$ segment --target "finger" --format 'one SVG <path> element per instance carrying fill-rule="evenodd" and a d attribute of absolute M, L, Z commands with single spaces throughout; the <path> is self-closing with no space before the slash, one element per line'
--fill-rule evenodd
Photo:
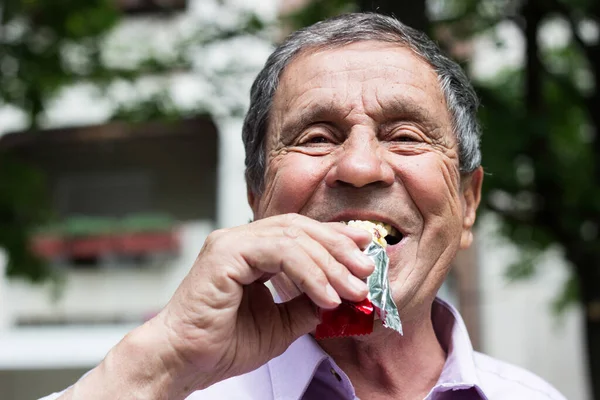
<path fill-rule="evenodd" d="M 343 235 L 347 236 L 355 242 L 362 251 L 371 243 L 372 239 L 372 234 L 366 230 L 361 228 L 354 227 L 340 222 L 330 222 L 325 224 Z"/>
<path fill-rule="evenodd" d="M 305 216 L 297 214 L 286 214 L 267 218 L 263 220 L 256 221 L 248 226 L 256 225 L 271 226 L 296 226 L 305 229 L 312 227 L 319 227 L 328 226 L 334 229 L 338 232 L 352 239 L 361 249 L 365 249 L 372 240 L 372 235 L 366 230 L 346 225 L 340 222 L 330 222 L 328 223 L 320 222 Z"/>
<path fill-rule="evenodd" d="M 361 247 L 364 248 L 371 242 L 372 236 L 369 232 L 362 229 L 347 226 L 339 222 L 327 223 L 322 223 L 301 215 L 293 214 L 288 214 L 277 218 L 269 219 L 268 223 L 272 228 L 276 228 L 283 226 L 283 235 L 294 239 L 306 233 L 312 238 L 323 245 L 330 254 L 339 262 L 348 268 L 352 274 L 360 278 L 366 278 L 374 271 L 374 264 L 372 260 L 362 252 Z M 256 234 L 260 234 L 260 230 L 256 229 Z M 272 226 L 273 223 L 280 224 Z M 270 229 L 266 229 L 272 234 Z"/>
<path fill-rule="evenodd" d="M 287 342 L 291 343 L 301 336 L 311 332 L 320 323 L 319 310 L 309 298 L 307 295 L 303 294 L 294 298 L 287 302 L 276 305 L 280 308 L 281 321 L 283 322 L 283 330 L 287 335 Z"/>
<path fill-rule="evenodd" d="M 312 258 L 296 240 L 282 235 L 270 238 L 251 241 L 240 241 L 239 249 L 243 261 L 231 267 L 230 276 L 240 284 L 248 285 L 266 274 L 272 274 L 283 272 L 299 287 L 301 291 L 307 294 L 318 306 L 329 309 L 337 307 L 341 302 L 340 297 L 330 283 L 324 272 L 315 263 Z"/>
<path fill-rule="evenodd" d="M 368 295 L 368 289 L 366 284 L 350 272 L 347 267 L 336 260 L 324 246 L 309 236 L 304 234 L 299 236 L 295 239 L 299 246 L 310 256 L 313 261 L 323 272 L 332 286 L 340 297 L 354 301 L 361 301 Z"/>
<path fill-rule="evenodd" d="M 320 224 L 312 224 L 305 228 L 305 232 L 312 238 L 319 243 L 340 263 L 347 267 L 352 274 L 360 278 L 366 278 L 374 271 L 374 262 L 362 252 L 356 241 L 364 242 L 365 234 L 370 244 L 371 236 L 368 231 L 358 232 L 356 228 L 349 228 L 340 223 L 330 223 L 324 224 Z"/>

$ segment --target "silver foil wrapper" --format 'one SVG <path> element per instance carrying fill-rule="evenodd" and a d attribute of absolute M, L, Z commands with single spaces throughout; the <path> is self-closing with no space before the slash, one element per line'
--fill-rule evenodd
<path fill-rule="evenodd" d="M 374 261 L 375 265 L 374 271 L 367 279 L 367 285 L 369 289 L 368 298 L 377 309 L 384 326 L 394 330 L 402 335 L 403 332 L 398 310 L 392 298 L 388 275 L 389 263 L 389 259 L 385 250 L 381 245 L 374 241 L 369 245 L 363 252 Z"/>

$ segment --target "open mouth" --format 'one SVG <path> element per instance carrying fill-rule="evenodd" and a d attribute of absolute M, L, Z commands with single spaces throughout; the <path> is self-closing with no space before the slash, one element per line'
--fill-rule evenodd
<path fill-rule="evenodd" d="M 402 240 L 403 236 L 399 230 L 393 226 L 389 224 L 378 221 L 372 220 L 366 221 L 356 221 L 359 223 L 364 222 L 376 225 L 380 229 L 377 229 L 382 235 L 387 245 L 393 245 L 397 244 Z"/>
<path fill-rule="evenodd" d="M 387 225 L 391 228 L 388 231 L 388 235 L 385 236 L 385 239 L 388 244 L 389 245 L 393 245 L 397 244 L 402 240 L 403 236 L 395 227 Z"/>

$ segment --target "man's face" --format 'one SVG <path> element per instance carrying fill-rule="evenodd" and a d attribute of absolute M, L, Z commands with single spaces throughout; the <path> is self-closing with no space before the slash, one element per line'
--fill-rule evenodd
<path fill-rule="evenodd" d="M 390 224 L 402 234 L 400 243 L 386 247 L 391 262 L 389 275 L 394 298 L 404 319 L 422 314 L 424 304 L 428 307 L 442 282 L 458 247 L 469 247 L 481 183 L 481 169 L 461 181 L 457 142 L 451 127 L 451 119 L 434 70 L 408 49 L 387 43 L 369 41 L 357 43 L 334 49 L 307 51 L 290 63 L 283 72 L 273 103 L 266 142 L 267 162 L 264 193 L 260 196 L 249 196 L 256 219 L 284 213 L 299 213 L 320 221 L 374 220 Z M 293 294 L 290 283 L 285 277 L 274 277 L 273 283 L 284 300 Z"/>

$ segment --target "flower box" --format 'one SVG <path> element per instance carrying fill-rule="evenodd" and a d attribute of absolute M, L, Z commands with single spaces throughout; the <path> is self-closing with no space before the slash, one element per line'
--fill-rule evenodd
<path fill-rule="evenodd" d="M 135 255 L 151 254 L 156 253 L 175 252 L 179 250 L 179 241 L 176 232 L 171 231 L 165 232 L 145 232 L 122 234 L 114 236 L 114 250 L 116 254 Z"/>
<path fill-rule="evenodd" d="M 117 257 L 142 256 L 155 254 L 176 253 L 180 248 L 180 242 L 173 220 L 166 216 L 159 214 L 137 214 L 122 219 L 99 217 L 88 217 L 84 216 L 72 217 L 54 225 L 40 229 L 32 235 L 31 244 L 33 252 L 40 257 L 47 260 L 58 258 L 71 259 L 102 259 L 106 256 Z"/>
<path fill-rule="evenodd" d="M 35 235 L 32 239 L 30 244 L 31 246 L 31 250 L 34 254 L 43 259 L 48 259 L 48 260 L 57 258 L 61 256 L 65 253 L 65 242 L 64 238 L 58 236 L 48 235 Z"/>
<path fill-rule="evenodd" d="M 93 258 L 105 255 L 109 253 L 113 252 L 113 241 L 110 235 L 100 235 L 96 236 L 90 236 L 65 239 L 66 255 L 70 258 Z"/>

